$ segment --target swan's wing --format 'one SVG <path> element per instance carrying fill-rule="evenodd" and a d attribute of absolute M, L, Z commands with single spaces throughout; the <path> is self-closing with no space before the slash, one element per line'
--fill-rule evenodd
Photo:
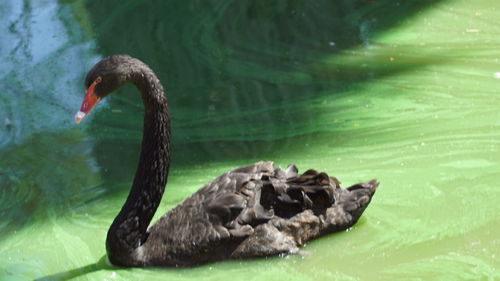
<path fill-rule="evenodd" d="M 339 188 L 337 179 L 330 178 L 330 187 L 323 184 L 326 178 L 312 170 L 297 178 L 287 180 L 288 188 L 284 189 L 273 185 L 271 189 L 276 192 L 268 192 L 270 198 L 268 203 L 263 204 L 273 206 L 276 215 L 266 223 L 255 226 L 252 234 L 238 245 L 231 253 L 231 258 L 243 258 L 276 255 L 284 253 L 295 253 L 299 251 L 298 247 L 310 240 L 325 234 L 346 229 L 355 224 L 369 203 L 379 183 L 374 180 L 352 186 L 346 189 Z M 266 193 L 263 189 L 262 194 Z"/>

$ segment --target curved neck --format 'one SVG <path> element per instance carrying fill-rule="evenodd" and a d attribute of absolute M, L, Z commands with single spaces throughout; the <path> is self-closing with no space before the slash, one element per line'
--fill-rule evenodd
<path fill-rule="evenodd" d="M 134 83 L 140 91 L 145 110 L 142 146 L 138 165 L 131 190 L 124 205 L 109 229 L 106 241 L 108 256 L 111 262 L 118 265 L 136 265 L 142 263 L 135 250 L 145 241 L 147 229 L 157 208 L 160 203 L 167 180 L 170 161 L 170 120 L 167 102 L 162 85 L 151 69 L 142 63 L 138 67 L 134 68 L 127 77 L 128 82 Z"/>

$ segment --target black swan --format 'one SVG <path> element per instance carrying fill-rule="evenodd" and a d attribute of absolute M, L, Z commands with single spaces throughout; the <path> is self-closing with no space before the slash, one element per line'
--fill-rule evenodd
<path fill-rule="evenodd" d="M 139 162 L 131 190 L 125 203 L 108 230 L 106 245 L 108 258 L 114 265 L 139 267 L 150 266 L 191 266 L 224 259 L 259 257 L 298 252 L 298 247 L 310 240 L 325 234 L 346 229 L 355 224 L 369 203 L 378 185 L 377 181 L 373 180 L 342 189 L 337 179 L 311 169 L 299 175 L 297 168 L 292 164 L 284 171 L 274 166 L 272 162 L 261 162 L 229 171 L 204 186 L 159 219 L 156 223 L 148 227 L 159 204 L 167 182 L 170 160 L 170 119 L 163 87 L 155 74 L 144 62 L 126 55 L 113 55 L 98 62 L 88 73 L 85 81 L 86 93 L 80 110 L 74 117 L 78 124 L 99 101 L 122 85 L 129 82 L 135 84 L 140 91 L 145 108 L 142 147 Z"/>

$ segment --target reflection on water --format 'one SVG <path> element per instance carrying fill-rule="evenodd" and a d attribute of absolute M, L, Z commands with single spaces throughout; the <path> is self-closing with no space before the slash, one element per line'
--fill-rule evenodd
<path fill-rule="evenodd" d="M 267 280 L 459 280 L 470 279 L 489 280 L 500 279 L 498 211 L 499 130 L 497 93 L 499 65 L 497 49 L 500 31 L 497 12 L 500 6 L 487 0 L 409 1 L 305 1 L 282 0 L 264 4 L 257 1 L 70 1 L 1 1 L 0 5 L 0 52 L 2 59 L 0 70 L 0 280 L 27 280 L 35 278 L 89 280 L 219 280 L 224 278 Z M 258 160 L 274 160 L 281 166 L 294 162 L 301 168 L 313 167 L 337 175 L 346 185 L 376 176 L 383 184 L 359 224 L 349 231 L 325 237 L 306 246 L 307 256 L 217 263 L 191 269 L 121 269 L 109 267 L 100 259 L 105 255 L 104 240 L 107 228 L 123 201 L 135 170 L 142 126 L 142 106 L 132 86 L 110 97 L 83 125 L 74 126 L 71 118 L 80 105 L 84 73 L 99 57 L 122 52 L 141 58 L 154 68 L 165 85 L 173 115 L 174 157 L 170 181 L 157 217 L 211 179 L 230 168 Z"/>
<path fill-rule="evenodd" d="M 69 119 L 61 118 L 73 110 L 74 105 L 79 102 L 82 85 L 74 82 L 81 80 L 84 71 L 96 58 L 91 52 L 93 42 L 84 42 L 77 24 L 65 25 L 65 21 L 73 20 L 68 12 L 68 8 L 60 7 L 56 1 L 46 1 L 2 1 L 0 12 L 0 23 L 3 28 L 0 37 L 1 44 L 0 53 L 2 60 L 0 71 L 0 81 L 2 88 L 0 95 L 1 100 L 0 121 L 0 147 L 24 142 L 26 138 L 36 132 L 51 132 L 73 127 Z M 74 37 L 67 36 L 74 33 Z"/>
<path fill-rule="evenodd" d="M 14 233 L 28 221 L 34 221 L 39 214 L 46 219 L 46 213 L 39 211 L 48 208 L 81 205 L 81 196 L 90 197 L 80 192 L 88 188 L 89 180 L 98 176 L 91 166 L 90 149 L 80 132 L 72 130 L 71 120 L 66 117 L 80 100 L 81 87 L 73 82 L 81 79 L 85 67 L 92 59 L 90 44 L 81 39 L 68 37 L 67 34 L 80 34 L 77 24 L 67 26 L 63 22 L 69 20 L 68 8 L 61 7 L 54 1 L 4 1 L 0 10 L 0 24 L 7 28 L 0 33 L 2 64 L 0 71 L 0 158 L 0 183 L 2 187 L 0 235 L 5 237 Z"/>

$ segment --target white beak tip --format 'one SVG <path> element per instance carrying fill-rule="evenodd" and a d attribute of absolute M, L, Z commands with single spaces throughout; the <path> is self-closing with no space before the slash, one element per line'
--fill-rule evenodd
<path fill-rule="evenodd" d="M 75 114 L 74 118 L 74 120 L 78 125 L 82 119 L 86 116 L 86 113 L 82 112 L 83 111 L 79 111 Z"/>

